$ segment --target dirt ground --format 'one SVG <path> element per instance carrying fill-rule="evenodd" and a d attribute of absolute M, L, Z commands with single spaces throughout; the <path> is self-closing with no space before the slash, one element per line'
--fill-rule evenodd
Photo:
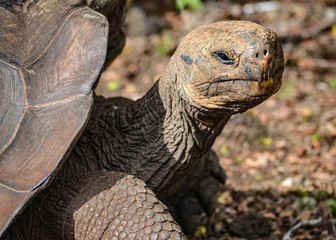
<path fill-rule="evenodd" d="M 190 238 L 195 239 L 242 239 L 246 238 L 273 239 L 336 239 L 336 72 L 336 2 L 331 0 L 317 1 L 285 1 L 273 2 L 220 0 L 216 1 L 203 1 L 200 6 L 184 8 L 181 12 L 175 7 L 174 0 L 145 0 L 132 2 L 129 7 L 125 28 L 127 42 L 123 52 L 103 74 L 96 92 L 107 97 L 122 96 L 133 99 L 141 97 L 160 76 L 182 37 L 193 28 L 206 23 L 225 20 L 248 20 L 256 22 L 277 32 L 284 49 L 286 66 L 283 78 L 283 85 L 279 92 L 261 105 L 243 114 L 233 117 L 226 126 L 213 147 L 220 159 L 220 163 L 227 175 L 227 181 L 218 194 L 218 207 L 212 216 L 204 218 L 204 222 Z M 190 0 L 184 2 L 199 2 Z"/>

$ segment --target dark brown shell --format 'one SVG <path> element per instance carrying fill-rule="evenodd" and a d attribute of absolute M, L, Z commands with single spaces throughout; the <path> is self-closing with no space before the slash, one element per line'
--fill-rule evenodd
<path fill-rule="evenodd" d="M 104 16 L 85 6 L 77 6 L 68 4 L 75 1 L 49 1 L 29 1 L 25 4 L 19 4 L 9 8 L 0 3 L 0 177 L 0 236 L 14 218 L 21 212 L 24 205 L 36 194 L 48 184 L 57 171 L 73 145 L 87 121 L 93 101 L 92 96 L 92 87 L 96 81 L 103 65 L 106 56 L 108 23 Z"/>

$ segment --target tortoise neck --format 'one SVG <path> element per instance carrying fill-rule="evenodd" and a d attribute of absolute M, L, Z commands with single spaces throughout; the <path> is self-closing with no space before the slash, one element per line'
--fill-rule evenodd
<path fill-rule="evenodd" d="M 92 171 L 98 171 L 104 169 L 131 174 L 143 180 L 155 191 L 160 191 L 186 175 L 186 170 L 198 162 L 211 147 L 216 138 L 221 132 L 229 117 L 219 119 L 203 112 L 189 104 L 179 86 L 177 82 L 182 81 L 173 71 L 167 71 L 154 85 L 145 96 L 135 102 L 122 98 L 115 98 L 107 99 L 95 96 L 95 105 L 87 126 L 61 170 L 57 176 L 62 177 L 72 176 Z"/>
<path fill-rule="evenodd" d="M 134 139 L 129 138 L 127 145 L 135 147 L 130 151 L 135 151 L 136 161 L 132 162 L 131 173 L 143 180 L 154 190 L 158 191 L 165 187 L 172 179 L 177 180 L 185 175 L 185 171 L 196 163 L 211 147 L 215 139 L 222 130 L 229 118 L 221 119 L 217 119 L 205 115 L 197 109 L 193 107 L 185 101 L 179 90 L 177 75 L 173 74 L 164 74 L 154 85 L 144 97 L 129 105 L 120 116 L 120 124 L 117 128 L 130 133 Z"/>

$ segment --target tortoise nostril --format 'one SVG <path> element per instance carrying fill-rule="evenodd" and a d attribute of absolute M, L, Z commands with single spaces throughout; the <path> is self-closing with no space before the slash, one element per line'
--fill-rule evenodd
<path fill-rule="evenodd" d="M 255 54 L 255 58 L 259 58 L 260 55 L 262 58 L 267 56 L 268 55 L 268 51 L 266 50 L 261 51 L 263 50 L 259 51 L 258 50 Z M 262 55 L 263 53 L 263 57 Z"/>

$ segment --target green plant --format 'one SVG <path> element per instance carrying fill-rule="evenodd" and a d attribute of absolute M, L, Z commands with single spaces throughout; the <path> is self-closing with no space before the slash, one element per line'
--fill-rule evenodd
<path fill-rule="evenodd" d="M 259 138 L 258 141 L 265 149 L 271 149 L 273 143 L 273 139 L 269 137 L 264 137 L 266 138 Z"/>
<path fill-rule="evenodd" d="M 157 48 L 157 50 L 161 56 L 167 56 L 169 53 L 172 47 L 173 41 L 171 35 L 170 35 L 166 32 L 164 33 L 163 33 L 160 44 L 159 45 Z"/>
<path fill-rule="evenodd" d="M 331 213 L 336 213 L 336 200 L 334 199 L 328 199 L 327 202 L 329 209 Z"/>
<path fill-rule="evenodd" d="M 299 199 L 299 206 L 303 209 L 310 209 L 317 205 L 317 200 L 315 198 L 308 196 L 304 196 L 300 198 Z"/>
<path fill-rule="evenodd" d="M 197 10 L 201 7 L 202 3 L 201 0 L 175 0 L 175 3 L 176 7 L 179 11 L 183 11 L 186 7 L 190 7 L 193 10 Z"/>
<path fill-rule="evenodd" d="M 297 194 L 301 197 L 304 197 L 309 195 L 309 192 L 301 188 L 296 188 L 292 190 L 292 192 Z"/>
<path fill-rule="evenodd" d="M 230 234 L 229 233 L 225 233 L 223 236 L 224 240 L 228 240 L 230 238 Z"/>
<path fill-rule="evenodd" d="M 336 89 L 336 77 L 332 77 L 330 80 L 330 86 L 334 89 Z"/>
<path fill-rule="evenodd" d="M 321 140 L 322 136 L 320 133 L 316 133 L 311 137 L 311 141 L 314 142 L 319 142 Z"/>
<path fill-rule="evenodd" d="M 120 81 L 116 80 L 111 80 L 113 81 L 109 81 L 107 84 L 107 86 L 106 86 L 109 91 L 113 91 L 118 90 L 121 86 Z"/>
<path fill-rule="evenodd" d="M 333 36 L 336 36 L 336 24 L 333 24 L 331 28 L 331 32 Z"/>
<path fill-rule="evenodd" d="M 238 165 L 242 163 L 243 162 L 243 158 L 239 157 L 238 156 L 235 160 L 235 165 Z"/>
<path fill-rule="evenodd" d="M 262 180 L 262 176 L 258 174 L 253 177 L 255 181 L 260 182 Z"/>
<path fill-rule="evenodd" d="M 207 229 L 206 226 L 202 225 L 200 225 L 200 227 L 199 225 L 197 229 L 194 233 L 194 236 L 198 237 L 196 236 L 201 236 L 207 233 Z"/>

